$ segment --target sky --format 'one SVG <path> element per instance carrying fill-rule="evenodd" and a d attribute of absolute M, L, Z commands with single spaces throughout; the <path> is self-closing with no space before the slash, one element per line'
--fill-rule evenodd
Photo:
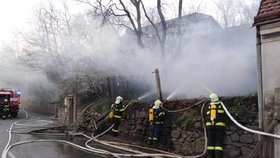
<path fill-rule="evenodd" d="M 21 31 L 30 29 L 30 25 L 28 24 L 33 21 L 34 13 L 36 9 L 42 2 L 46 2 L 48 0 L 1 0 L 0 3 L 0 19 L 1 23 L 0 28 L 0 46 L 4 43 L 6 43 L 13 38 L 14 34 L 18 32 L 18 31 L 22 32 Z M 76 5 L 72 5 L 74 4 L 72 2 L 71 5 L 70 9 L 75 12 L 77 11 L 77 8 L 72 8 L 75 7 L 80 7 Z M 56 2 L 60 2 L 60 0 L 56 0 Z"/>
<path fill-rule="evenodd" d="M 27 24 L 33 21 L 32 20 L 35 8 L 41 3 L 45 1 L 46 0 L 1 0 L 0 3 L 0 19 L 1 23 L 0 28 L 0 45 L 6 43 L 13 38 L 14 34 L 15 33 L 19 31 L 27 30 L 31 27 Z M 176 8 L 177 6 L 176 5 L 178 0 L 166 0 L 166 4 L 167 9 L 172 10 L 172 8 Z M 77 12 L 80 7 L 81 9 L 81 6 L 79 6 L 75 3 L 72 2 L 70 8 L 72 11 Z M 144 1 L 146 6 L 154 6 L 156 5 L 155 1 L 150 0 L 148 1 Z M 209 7 L 204 9 L 208 10 L 212 10 L 211 9 L 212 4 L 210 3 L 205 6 Z M 192 3 L 198 4 L 202 2 L 202 0 L 196 0 Z M 185 5 L 187 5 L 188 1 L 184 1 Z M 71 0 L 68 1 L 71 2 Z M 176 1 L 176 3 L 173 2 Z M 170 13 L 165 13 L 168 14 Z M 173 16 L 175 15 L 170 15 Z"/>
<path fill-rule="evenodd" d="M 29 20 L 31 20 L 33 12 L 33 8 L 37 6 L 40 1 L 41 0 L 1 0 L 0 3 L 0 18 L 1 22 L 0 29 L 0 37 L 1 43 L 6 41 L 7 40 L 12 38 L 13 34 L 13 32 L 15 32 L 20 29 L 24 29 L 29 27 L 28 26 L 27 24 Z"/>

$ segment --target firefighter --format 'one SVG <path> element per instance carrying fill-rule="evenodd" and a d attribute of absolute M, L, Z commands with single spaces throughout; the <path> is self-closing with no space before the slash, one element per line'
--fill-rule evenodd
<path fill-rule="evenodd" d="M 223 156 L 223 144 L 225 125 L 225 112 L 219 100 L 218 94 L 212 93 L 209 96 L 209 97 L 211 101 L 206 112 L 206 119 L 207 139 L 208 144 L 207 145 L 207 152 L 208 158 L 222 158 Z"/>
<path fill-rule="evenodd" d="M 111 111 L 109 115 L 110 115 L 112 116 L 108 116 L 112 118 L 112 123 L 114 124 L 112 130 L 113 137 L 114 136 L 118 136 L 119 132 L 119 126 L 121 122 L 122 114 L 124 112 L 125 108 L 123 104 L 122 105 L 123 98 L 121 96 L 117 96 L 119 97 L 116 97 L 115 103 L 111 105 Z"/>
<path fill-rule="evenodd" d="M 162 102 L 160 100 L 156 100 L 154 103 L 154 106 L 149 111 L 149 120 L 151 124 L 151 129 L 149 133 L 148 139 L 148 143 L 151 145 L 157 145 L 158 141 L 159 143 L 159 138 L 162 126 L 164 122 L 165 113 L 162 108 Z M 151 111 L 152 113 L 153 115 L 151 115 Z M 152 116 L 152 118 L 150 117 Z"/>
<path fill-rule="evenodd" d="M 7 119 L 5 118 L 11 117 L 11 108 L 8 102 L 8 99 L 6 99 L 4 100 L 5 104 L 3 108 L 3 114 L 2 119 Z"/>
<path fill-rule="evenodd" d="M 152 142 L 152 137 L 150 137 L 150 135 L 153 131 L 153 125 L 154 113 L 154 109 L 153 108 L 154 104 L 153 103 L 149 105 L 150 109 L 149 107 L 148 118 L 149 124 L 148 139 L 148 144 L 151 145 L 152 145 L 153 141 Z"/>

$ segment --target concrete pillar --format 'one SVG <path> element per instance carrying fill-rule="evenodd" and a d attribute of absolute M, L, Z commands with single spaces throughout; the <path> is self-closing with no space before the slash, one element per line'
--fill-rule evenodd
<path fill-rule="evenodd" d="M 73 97 L 69 96 L 67 96 L 68 104 L 68 125 L 72 124 L 74 120 L 73 114 L 74 112 L 73 105 L 74 101 L 73 103 Z"/>
<path fill-rule="evenodd" d="M 68 116 L 68 120 L 67 121 L 69 122 L 65 122 L 66 125 L 70 125 L 71 124 L 77 120 L 77 95 L 75 94 L 73 95 L 68 95 L 65 99 L 66 110 L 67 108 L 66 112 L 65 110 L 66 116 L 65 115 L 66 119 Z"/>

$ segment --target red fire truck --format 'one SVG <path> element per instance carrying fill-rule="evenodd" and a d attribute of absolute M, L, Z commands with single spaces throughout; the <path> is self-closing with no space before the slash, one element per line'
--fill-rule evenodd
<path fill-rule="evenodd" d="M 5 115 L 4 108 L 5 105 L 9 105 L 10 110 L 9 111 L 9 115 L 12 117 L 16 118 L 18 113 L 20 104 L 21 104 L 20 97 L 20 92 L 21 91 L 8 88 L 0 88 L 0 117 L 4 117 L 2 116 Z"/>

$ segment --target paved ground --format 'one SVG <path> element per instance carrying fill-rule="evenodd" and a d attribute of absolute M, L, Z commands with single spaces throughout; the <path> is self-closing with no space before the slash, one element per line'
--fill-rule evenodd
<path fill-rule="evenodd" d="M 52 117 L 48 117 L 36 115 L 32 114 L 29 119 L 25 119 L 25 112 L 20 111 L 17 119 L 12 119 L 0 120 L 0 149 L 2 153 L 8 141 L 9 135 L 7 131 L 13 123 L 14 127 L 11 141 L 9 145 L 25 141 L 35 140 L 64 140 L 84 147 L 86 139 L 80 136 L 65 136 L 62 132 L 60 136 L 55 136 L 48 134 L 48 135 L 44 132 L 39 135 L 35 135 L 27 134 L 27 132 L 37 129 L 44 129 L 42 128 L 57 126 L 57 123 L 51 123 L 57 121 Z M 90 153 L 80 150 L 69 145 L 55 142 L 33 142 L 31 143 L 18 145 L 11 148 L 8 153 L 6 158 L 80 158 L 104 158 L 112 157 L 114 156 L 103 155 L 95 153 Z M 114 141 L 119 142 L 120 138 L 124 143 L 131 144 L 135 144 L 134 140 L 129 139 L 120 137 L 117 138 L 110 135 L 101 136 L 103 140 Z M 117 152 L 128 153 L 111 147 L 102 145 L 95 142 L 89 144 L 95 148 L 109 150 L 115 153 Z M 16 125 L 15 122 L 19 122 Z M 53 132 L 52 130 L 47 132 Z"/>
<path fill-rule="evenodd" d="M 77 149 L 71 146 L 65 144 L 49 142 L 37 142 L 35 143 L 25 144 L 13 147 L 8 153 L 8 158 L 66 158 L 75 158 L 80 157 L 87 158 L 98 157 L 96 158 L 103 157 L 108 157 L 108 156 L 97 154 L 91 154 Z M 22 134 L 13 134 L 11 144 L 23 141 L 29 140 L 48 139 L 65 140 L 73 142 L 80 145 L 83 145 L 85 140 L 80 137 L 71 137 L 71 138 L 63 136 L 54 136 Z M 25 118 L 25 113 L 21 110 L 17 119 L 12 119 L 0 120 L 0 149 L 2 153 L 7 143 L 8 139 L 8 133 L 7 131 L 14 122 L 21 120 Z M 43 123 L 39 121 L 38 122 L 39 118 L 34 117 L 31 119 L 20 122 L 21 123 L 17 125 L 15 125 L 14 130 L 16 132 L 26 132 L 32 129 L 37 128 Z M 52 121 L 52 119 L 45 118 L 43 120 Z"/>
<path fill-rule="evenodd" d="M 0 148 L 1 154 L 4 149 L 6 144 L 7 144 L 8 138 L 8 134 L 7 129 L 9 129 L 12 123 L 18 120 L 25 118 L 25 116 L 24 112 L 21 111 L 18 115 L 18 118 L 16 119 L 8 119 L 4 120 L 0 119 Z"/>

